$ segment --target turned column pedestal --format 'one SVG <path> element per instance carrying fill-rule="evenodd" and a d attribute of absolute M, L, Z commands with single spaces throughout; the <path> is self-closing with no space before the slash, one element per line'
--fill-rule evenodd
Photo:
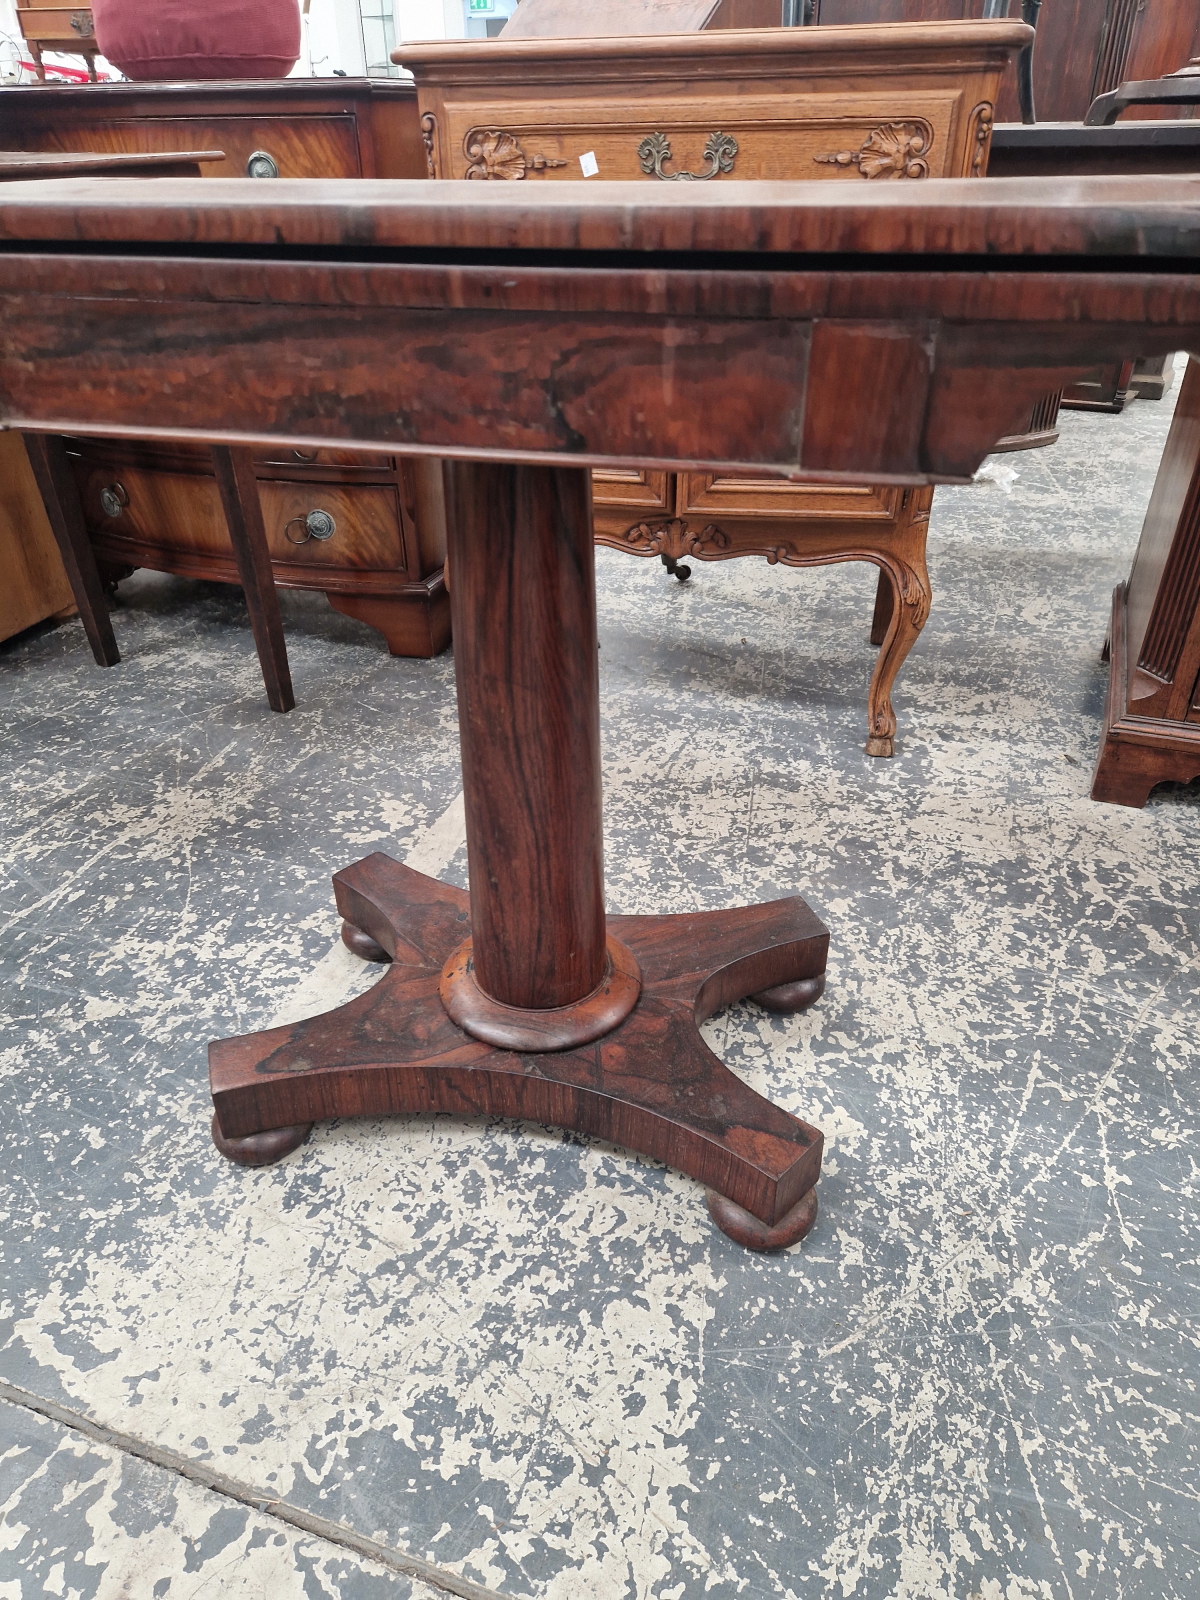
<path fill-rule="evenodd" d="M 423 876 L 378 853 L 335 875 L 334 886 L 348 946 L 367 958 L 390 961 L 390 970 L 370 992 L 327 1015 L 210 1046 L 214 1142 L 229 1159 L 252 1165 L 275 1161 L 302 1142 L 316 1119 L 352 1115 L 438 1110 L 528 1118 L 596 1135 L 662 1160 L 709 1185 L 709 1209 L 723 1230 L 750 1248 L 776 1249 L 802 1238 L 814 1221 L 823 1135 L 750 1090 L 703 1044 L 698 1025 L 721 1006 L 750 995 L 776 1012 L 805 1009 L 823 990 L 829 933 L 799 896 L 739 910 L 667 916 L 606 916 L 604 908 L 596 613 L 589 475 L 582 469 L 455 462 L 450 468 L 450 562 L 470 895 Z"/>

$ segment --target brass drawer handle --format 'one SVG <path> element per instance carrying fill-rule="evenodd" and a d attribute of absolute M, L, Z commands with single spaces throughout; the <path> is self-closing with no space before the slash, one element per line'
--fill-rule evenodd
<path fill-rule="evenodd" d="M 302 517 L 296 516 L 285 525 L 285 535 L 290 543 L 301 545 L 312 539 L 323 542 L 332 538 L 336 532 L 336 523 L 334 517 L 326 511 L 317 509 Z M 302 531 L 299 537 L 293 537 L 290 530 L 298 525 Z"/>
<path fill-rule="evenodd" d="M 115 518 L 121 516 L 123 509 L 129 505 L 129 499 L 126 489 L 119 483 L 104 486 L 101 490 L 99 498 L 102 510 L 108 517 Z"/>
<path fill-rule="evenodd" d="M 278 165 L 270 153 L 264 150 L 256 150 L 249 157 L 246 164 L 246 173 L 248 177 L 257 179 L 276 178 L 280 176 Z"/>
<path fill-rule="evenodd" d="M 719 132 L 711 133 L 705 143 L 703 154 L 709 165 L 709 170 L 698 174 L 687 171 L 668 173 L 663 170 L 664 164 L 672 159 L 670 142 L 666 135 L 656 132 L 644 137 L 638 148 L 638 155 L 643 172 L 665 181 L 706 181 L 721 173 L 731 173 L 739 147 L 735 137 Z"/>
<path fill-rule="evenodd" d="M 308 463 L 315 462 L 318 457 L 319 451 L 315 449 L 308 450 L 300 448 L 293 448 L 292 453 L 293 457 L 297 460 Z"/>
<path fill-rule="evenodd" d="M 86 38 L 94 37 L 94 27 L 92 14 L 91 10 L 80 10 L 72 13 L 69 20 L 72 31 L 81 37 Z"/>

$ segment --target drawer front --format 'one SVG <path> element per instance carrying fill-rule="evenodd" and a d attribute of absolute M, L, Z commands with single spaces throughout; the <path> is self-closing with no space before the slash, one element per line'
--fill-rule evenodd
<path fill-rule="evenodd" d="M 91 10 L 86 8 L 53 5 L 18 11 L 17 16 L 24 37 L 37 43 L 53 40 L 63 40 L 95 51 L 96 43 Z"/>
<path fill-rule="evenodd" d="M 265 151 L 284 178 L 361 176 L 356 121 L 352 115 L 307 117 L 161 117 L 97 120 L 80 118 L 59 130 L 31 130 L 21 145 L 32 150 L 101 153 L 139 153 L 188 150 L 223 150 L 227 160 L 202 166 L 202 175 L 216 177 L 245 176 L 250 155 Z"/>
<path fill-rule="evenodd" d="M 277 566 L 323 570 L 342 569 L 360 572 L 407 571 L 402 511 L 394 485 L 336 485 L 313 482 L 267 481 L 258 486 L 271 559 Z M 207 475 L 104 466 L 79 457 L 75 469 L 89 531 L 106 544 L 119 543 L 197 558 L 230 561 L 231 546 L 215 479 Z M 334 525 L 330 537 L 313 537 L 304 524 L 311 513 L 325 512 Z M 326 525 L 318 522 L 318 533 L 325 533 Z"/>
<path fill-rule="evenodd" d="M 202 556 L 230 557 L 230 544 L 215 480 L 207 475 L 155 471 L 116 463 L 101 463 L 82 456 L 75 461 L 75 473 L 89 531 L 98 536 Z"/>
<path fill-rule="evenodd" d="M 260 495 L 270 554 L 274 563 L 351 568 L 360 571 L 394 571 L 407 569 L 402 516 L 397 490 L 390 486 L 333 486 L 328 484 L 276 482 L 260 482 Z M 327 526 L 313 523 L 322 513 L 333 522 L 334 530 L 329 537 L 320 537 Z M 310 535 L 305 521 L 316 530 Z"/>
<path fill-rule="evenodd" d="M 905 490 L 894 486 L 877 487 L 828 483 L 793 483 L 750 475 L 690 474 L 679 475 L 679 512 L 752 519 L 772 519 L 825 524 L 843 522 L 887 524 L 896 522 Z"/>
<path fill-rule="evenodd" d="M 722 94 L 647 104 L 581 100 L 558 104 L 449 102 L 438 131 L 439 175 L 473 179 L 578 180 L 585 167 L 599 179 L 656 181 L 687 173 L 699 179 L 913 179 L 968 173 L 968 112 L 962 90 L 941 88 L 906 92 L 901 89 L 762 97 Z"/>
<path fill-rule="evenodd" d="M 666 512 L 673 476 L 665 472 L 607 468 L 592 471 L 593 504 L 598 507 L 617 507 L 635 511 Z"/>

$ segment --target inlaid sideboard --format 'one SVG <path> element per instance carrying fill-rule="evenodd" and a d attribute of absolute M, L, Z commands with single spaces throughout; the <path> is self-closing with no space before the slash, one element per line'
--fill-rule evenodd
<path fill-rule="evenodd" d="M 907 185 L 929 178 L 985 175 L 996 95 L 1006 67 L 1033 34 L 1017 21 L 712 31 L 673 36 L 497 38 L 484 48 L 462 43 L 404 45 L 394 55 L 415 76 L 429 177 L 540 183 L 590 176 L 647 183 L 754 179 L 846 179 Z M 594 535 L 603 545 L 675 564 L 689 557 L 712 562 L 750 554 L 796 567 L 865 559 L 881 568 L 872 639 L 880 648 L 868 694 L 868 754 L 894 754 L 893 683 L 929 613 L 931 592 L 924 552 L 933 488 L 772 480 L 741 472 L 641 470 L 637 465 L 593 473 Z M 813 403 L 846 376 L 814 350 Z M 903 379 L 875 351 L 870 358 L 882 399 Z M 711 416 L 714 456 L 720 453 L 722 414 Z M 598 27 L 593 7 L 580 19 L 579 30 Z M 558 0 L 524 0 L 520 14 Z M 1013 433 L 1030 425 L 1027 415 L 1010 419 Z M 732 387 L 726 403 L 736 410 L 740 396 Z"/>
<path fill-rule="evenodd" d="M 204 164 L 204 177 L 289 178 L 421 177 L 426 169 L 412 84 L 389 80 L 291 79 L 244 83 L 32 85 L 0 89 L 0 149 L 89 152 L 223 150 L 226 160 Z M 443 483 L 440 463 L 365 450 L 257 450 L 256 471 L 276 584 L 323 590 L 335 608 L 380 630 L 394 654 L 430 656 L 449 643 L 449 604 L 442 577 L 445 543 Z M 71 459 L 93 545 L 110 584 L 136 566 L 237 583 L 237 567 L 209 451 L 194 445 L 93 439 L 70 442 Z"/>

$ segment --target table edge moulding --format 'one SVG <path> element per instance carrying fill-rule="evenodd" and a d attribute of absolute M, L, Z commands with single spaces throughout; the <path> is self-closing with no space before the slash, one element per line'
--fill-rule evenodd
<path fill-rule="evenodd" d="M 816 1003 L 824 987 L 829 931 L 798 894 L 759 906 L 669 915 L 607 916 L 604 904 L 594 558 L 587 463 L 628 462 L 829 474 L 853 481 L 962 482 L 1036 397 L 1123 348 L 1136 326 L 1146 350 L 1200 349 L 1200 180 L 938 180 L 915 188 L 753 183 L 694 189 L 579 184 L 537 187 L 299 181 L 253 192 L 241 182 L 66 180 L 0 189 L 0 424 L 38 434 L 113 432 L 241 449 L 256 441 L 413 449 L 446 459 L 470 894 L 375 854 L 335 874 L 347 945 L 390 966 L 374 988 L 330 1013 L 210 1046 L 215 1144 L 234 1162 L 262 1165 L 299 1146 L 315 1119 L 426 1110 L 530 1118 L 610 1139 L 702 1180 L 716 1224 L 751 1249 L 787 1247 L 814 1225 L 821 1131 L 752 1091 L 704 1044 L 698 1025 L 721 1006 L 749 997 L 784 1013 Z M 714 396 L 732 390 L 721 459 L 714 460 L 709 422 Z M 76 590 L 86 622 L 95 562 Z"/>

